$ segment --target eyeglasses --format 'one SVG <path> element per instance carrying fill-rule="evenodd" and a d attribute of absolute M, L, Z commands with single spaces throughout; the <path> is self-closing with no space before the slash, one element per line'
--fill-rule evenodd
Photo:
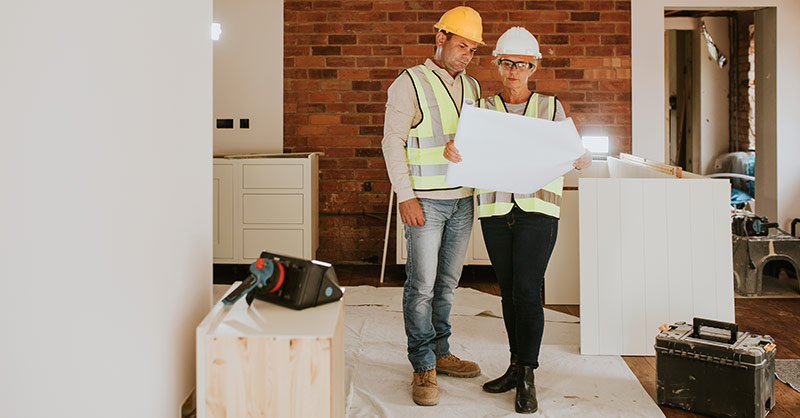
<path fill-rule="evenodd" d="M 500 66 L 501 66 L 507 70 L 511 70 L 514 68 L 521 70 L 526 70 L 534 67 L 533 63 L 524 61 L 516 62 L 511 60 L 505 59 L 500 59 L 498 62 Z"/>

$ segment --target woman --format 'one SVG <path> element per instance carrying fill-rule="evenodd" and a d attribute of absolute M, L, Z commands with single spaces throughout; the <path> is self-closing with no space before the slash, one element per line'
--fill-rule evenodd
<path fill-rule="evenodd" d="M 538 359 L 544 327 L 544 316 L 541 295 L 544 274 L 556 240 L 559 214 L 559 203 L 563 185 L 563 177 L 555 180 L 534 193 L 524 195 L 477 189 L 478 210 L 485 243 L 501 289 L 503 314 L 511 356 L 510 366 L 503 376 L 483 384 L 483 390 L 497 394 L 516 388 L 515 411 L 522 413 L 533 413 L 538 409 L 534 381 L 534 370 L 539 366 Z M 479 107 L 556 121 L 566 119 L 564 109 L 555 97 L 533 93 L 528 88 L 528 81 L 535 71 L 541 54 L 535 37 L 523 27 L 513 27 L 500 36 L 494 54 L 503 86 L 503 93 L 480 100 Z M 456 163 L 462 160 L 451 140 L 445 147 L 444 156 L 450 161 Z M 587 152 L 572 164 L 577 170 L 591 166 L 591 152 Z"/>

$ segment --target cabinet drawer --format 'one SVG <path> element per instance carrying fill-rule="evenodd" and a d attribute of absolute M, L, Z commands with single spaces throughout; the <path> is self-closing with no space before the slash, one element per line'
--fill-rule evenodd
<path fill-rule="evenodd" d="M 301 164 L 285 164 L 277 165 L 251 164 L 243 163 L 242 168 L 242 185 L 243 189 L 302 189 L 304 182 L 304 166 Z"/>
<path fill-rule="evenodd" d="M 258 258 L 263 250 L 278 254 L 299 258 L 304 258 L 303 249 L 303 229 L 245 229 L 243 232 L 243 258 L 247 260 L 252 260 Z"/>
<path fill-rule="evenodd" d="M 245 224 L 302 224 L 304 220 L 303 211 L 303 194 L 247 194 L 242 196 L 242 222 Z"/>

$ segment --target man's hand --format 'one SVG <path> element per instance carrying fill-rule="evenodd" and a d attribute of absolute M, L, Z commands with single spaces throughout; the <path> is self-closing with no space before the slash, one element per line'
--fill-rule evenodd
<path fill-rule="evenodd" d="M 456 163 L 463 161 L 457 149 L 454 145 L 454 140 L 450 140 L 445 146 L 445 149 L 443 153 L 444 158 L 451 162 Z"/>
<path fill-rule="evenodd" d="M 421 206 L 416 198 L 413 198 L 399 203 L 399 211 L 402 222 L 411 226 L 424 226 L 425 222 L 425 218 Z"/>
<path fill-rule="evenodd" d="M 592 165 L 592 155 L 590 151 L 586 150 L 584 154 L 578 159 L 574 161 L 573 165 L 577 170 L 581 170 L 588 167 Z"/>

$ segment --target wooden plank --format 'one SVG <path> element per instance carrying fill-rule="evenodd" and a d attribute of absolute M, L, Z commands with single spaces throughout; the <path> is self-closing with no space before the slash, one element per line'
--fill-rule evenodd
<path fill-rule="evenodd" d="M 344 416 L 344 389 L 342 383 L 338 383 L 336 394 L 332 393 L 331 387 L 334 371 L 343 382 L 343 362 L 335 368 L 332 364 L 331 338 L 287 338 L 221 336 L 206 338 L 206 416 L 210 418 L 239 416 L 262 417 Z M 339 347 L 337 355 L 343 355 L 343 347 Z M 309 392 L 318 396 L 308 396 Z"/>
<path fill-rule="evenodd" d="M 599 244 L 598 239 L 598 179 L 580 178 L 579 183 L 579 235 L 580 265 L 580 304 L 581 354 L 599 354 L 598 337 L 598 251 Z"/>
<path fill-rule="evenodd" d="M 646 166 L 629 161 L 623 161 L 612 157 L 608 157 L 608 169 L 611 178 L 674 178 L 672 175 L 660 172 L 652 169 Z"/>
<path fill-rule="evenodd" d="M 283 383 L 290 387 L 289 397 L 282 400 L 291 405 L 290 417 L 326 417 L 331 415 L 330 391 L 331 377 L 331 340 L 327 338 L 310 339 L 306 338 L 292 338 L 290 342 L 290 350 L 288 361 L 290 370 L 289 381 Z"/>
<path fill-rule="evenodd" d="M 655 354 L 652 344 L 661 324 L 669 322 L 669 294 L 668 269 L 669 251 L 667 233 L 667 225 L 666 180 L 647 180 L 643 189 L 643 207 L 644 253 L 645 304 L 647 308 L 645 312 L 645 326 L 647 338 L 649 342 L 648 354 L 653 355 Z"/>
<path fill-rule="evenodd" d="M 207 418 L 221 418 L 235 416 L 270 417 L 283 417 L 290 415 L 290 403 L 285 401 L 289 395 L 288 386 L 279 377 L 288 375 L 289 340 L 265 337 L 251 338 L 227 336 L 223 337 L 206 337 L 206 395 L 205 404 Z"/>
<path fill-rule="evenodd" d="M 620 181 L 615 179 L 599 179 L 597 193 L 598 245 L 598 316 L 598 345 L 600 354 L 619 354 L 622 350 L 622 293 L 621 238 L 620 231 L 623 220 L 620 215 L 621 206 L 620 201 Z"/>
<path fill-rule="evenodd" d="M 623 179 L 619 181 L 620 187 L 620 244 L 621 274 L 622 354 L 648 354 L 653 343 L 647 340 L 646 324 L 645 285 L 644 256 L 645 252 L 644 241 L 645 227 L 643 213 L 643 192 L 645 180 L 637 179 Z"/>
<path fill-rule="evenodd" d="M 344 363 L 345 356 L 344 352 L 345 338 L 344 331 L 345 311 L 344 313 L 344 302 L 340 307 L 339 319 L 336 326 L 331 344 L 331 371 L 330 394 L 331 418 L 344 418 L 345 414 L 345 387 L 346 375 Z"/>
<path fill-rule="evenodd" d="M 690 243 L 691 232 L 690 213 L 690 188 L 682 181 L 667 181 L 666 186 L 667 224 L 667 240 L 669 252 L 667 262 L 668 277 L 667 282 L 669 283 L 668 296 L 670 313 L 668 323 L 692 320 L 694 302 L 692 298 L 692 272 L 690 267 L 692 258 Z"/>
<path fill-rule="evenodd" d="M 712 186 L 710 180 L 696 180 L 682 183 L 690 188 L 690 198 L 687 202 L 690 209 L 690 220 L 691 230 L 690 239 L 687 243 L 691 249 L 692 290 L 693 306 L 693 316 L 714 319 L 721 319 L 716 317 L 717 309 L 716 280 L 714 267 L 716 250 L 714 246 L 714 237 L 713 232 L 714 220 Z"/>
<path fill-rule="evenodd" d="M 681 178 L 683 171 L 681 167 L 662 163 L 650 160 L 646 158 L 630 155 L 632 154 L 620 153 L 620 160 L 648 168 L 648 169 L 657 171 L 671 176 L 677 178 Z"/>
<path fill-rule="evenodd" d="M 399 201 L 396 204 L 397 207 L 396 212 L 396 260 L 397 264 L 405 264 L 407 259 L 407 255 L 406 242 L 405 236 L 404 225 L 401 218 L 399 208 Z"/>

